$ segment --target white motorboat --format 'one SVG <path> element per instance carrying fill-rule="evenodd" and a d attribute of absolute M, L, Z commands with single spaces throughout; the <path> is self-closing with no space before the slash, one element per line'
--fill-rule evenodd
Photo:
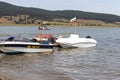
<path fill-rule="evenodd" d="M 69 38 L 62 38 L 62 37 L 57 39 L 56 41 L 61 47 L 66 48 L 74 47 L 83 48 L 88 47 L 92 47 L 96 46 L 97 42 L 97 41 L 89 36 L 88 36 L 85 38 L 80 38 L 78 34 L 71 34 Z"/>
<path fill-rule="evenodd" d="M 39 26 L 38 29 L 41 30 L 49 30 L 51 29 L 47 28 L 47 26 Z"/>
<path fill-rule="evenodd" d="M 48 42 L 49 41 L 44 41 L 41 43 L 36 40 L 30 40 L 25 38 L 17 39 L 15 37 L 11 37 L 6 40 L 0 42 L 0 49 L 3 53 L 18 52 L 52 52 L 54 48 L 54 45 Z"/>
<path fill-rule="evenodd" d="M 76 25 L 77 21 L 76 17 L 75 17 L 70 20 L 71 22 L 71 24 L 75 24 L 75 34 L 71 34 L 69 38 L 65 38 L 61 37 L 56 40 L 56 41 L 61 47 L 66 48 L 75 47 L 82 48 L 86 48 L 84 47 L 88 48 L 86 47 L 92 47 L 96 46 L 97 42 L 97 41 L 92 38 L 93 37 L 88 36 L 85 38 L 80 38 L 78 34 L 76 34 L 76 27 L 77 23 Z"/>

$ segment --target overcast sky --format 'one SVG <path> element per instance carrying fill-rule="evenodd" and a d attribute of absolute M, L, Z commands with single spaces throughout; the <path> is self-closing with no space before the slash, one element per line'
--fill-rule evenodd
<path fill-rule="evenodd" d="M 49 10 L 77 10 L 89 12 L 105 13 L 111 14 L 115 14 L 120 16 L 120 0 L 0 0 L 1 1 L 7 2 L 15 5 L 27 7 L 32 7 L 44 9 Z"/>

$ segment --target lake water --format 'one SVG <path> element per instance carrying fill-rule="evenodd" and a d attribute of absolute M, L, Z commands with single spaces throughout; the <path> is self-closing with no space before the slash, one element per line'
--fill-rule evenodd
<path fill-rule="evenodd" d="M 96 47 L 92 48 L 85 48 L 65 49 L 54 49 L 56 50 L 52 53 L 32 53 L 30 54 L 28 53 L 16 55 L 10 55 L 0 54 L 0 77 L 4 77 L 7 80 L 120 80 L 120 28 L 77 28 L 77 33 L 79 33 L 80 37 L 85 37 L 88 35 L 92 36 L 93 38 L 97 40 L 98 43 Z M 69 33 L 74 32 L 74 28 L 70 27 L 62 28 L 64 27 L 48 27 L 52 29 L 51 30 L 45 31 L 40 31 L 35 27 L 2 27 L 1 25 L 0 30 L 0 34 L 9 34 L 13 35 L 27 33 L 33 33 L 31 34 L 44 33 L 54 33 L 55 36 L 59 36 L 58 32 L 59 33 L 63 33 L 65 34 Z M 29 37 L 28 34 L 25 35 L 25 37 Z M 32 35 L 33 38 L 36 35 Z"/>

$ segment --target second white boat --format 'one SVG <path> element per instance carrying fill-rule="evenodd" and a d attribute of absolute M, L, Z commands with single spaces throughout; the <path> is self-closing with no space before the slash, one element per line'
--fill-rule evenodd
<path fill-rule="evenodd" d="M 89 36 L 85 38 L 80 38 L 78 34 L 71 34 L 69 38 L 59 38 L 55 41 L 62 47 L 64 48 L 77 47 L 79 48 L 82 47 L 80 48 L 84 47 L 82 48 L 88 47 L 92 47 L 96 46 L 97 42 L 97 41 Z"/>

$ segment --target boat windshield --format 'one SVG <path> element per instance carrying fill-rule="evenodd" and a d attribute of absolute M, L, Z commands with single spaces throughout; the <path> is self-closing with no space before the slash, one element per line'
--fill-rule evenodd
<path fill-rule="evenodd" d="M 31 42 L 29 39 L 20 37 L 14 37 L 12 36 L 8 38 L 4 41 L 14 41 L 27 42 Z"/>

